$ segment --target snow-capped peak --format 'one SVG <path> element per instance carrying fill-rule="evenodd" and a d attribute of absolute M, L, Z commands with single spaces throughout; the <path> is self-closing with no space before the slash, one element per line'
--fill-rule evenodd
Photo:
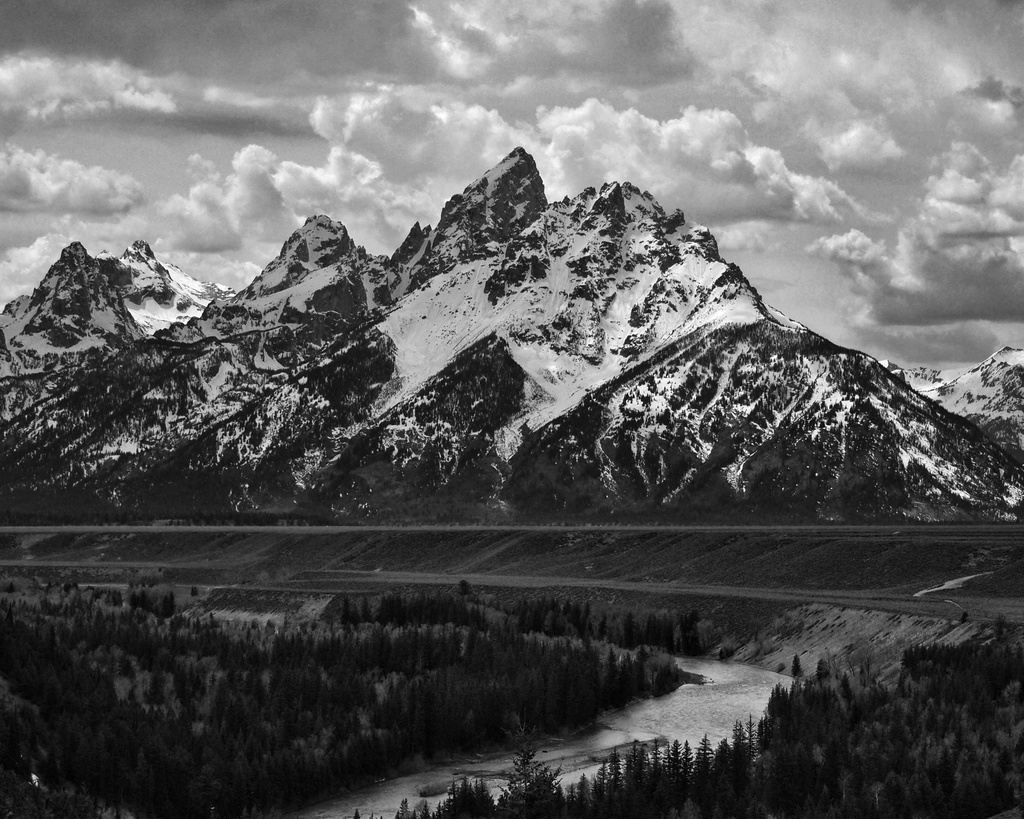
<path fill-rule="evenodd" d="M 373 309 L 391 304 L 398 267 L 385 257 L 373 256 L 355 243 L 344 225 L 322 214 L 308 218 L 284 243 L 280 252 L 247 287 L 228 300 L 216 300 L 192 326 L 203 335 L 226 338 L 245 333 L 274 334 L 283 329 L 290 341 L 275 352 L 262 351 L 267 367 L 283 367 L 282 356 L 291 363 L 318 349 L 325 339 L 336 335 L 342 326 L 360 319 Z"/>
<path fill-rule="evenodd" d="M 111 343 L 123 343 L 141 336 L 144 332 L 125 307 L 120 291 L 132 282 L 129 271 L 112 258 L 102 254 L 92 258 L 81 243 L 76 241 L 68 245 L 29 298 L 17 299 L 4 313 L 2 329 L 9 347 L 20 358 L 15 370 L 30 371 L 44 365 L 48 356 L 79 352 Z"/>
<path fill-rule="evenodd" d="M 143 240 L 136 240 L 130 247 L 126 249 L 122 257 L 126 259 L 134 257 L 156 261 L 156 257 L 149 243 Z"/>
<path fill-rule="evenodd" d="M 793 331 L 805 328 L 766 306 L 739 269 L 722 261 L 708 229 L 688 222 L 681 210 L 667 214 L 651 194 L 628 182 L 611 182 L 549 205 L 544 201 L 543 184 L 529 155 L 518 149 L 446 205 L 436 230 L 424 241 L 428 248 L 411 265 L 414 286 L 402 296 L 382 327 L 397 347 L 397 367 L 407 391 L 440 370 L 461 351 L 493 334 L 506 342 L 512 359 L 539 385 L 541 415 L 530 417 L 531 426 L 573 404 L 598 384 L 606 382 L 673 341 L 703 328 L 767 321 Z M 409 251 L 419 236 L 411 236 L 402 247 Z M 400 401 L 403 393 L 395 393 L 390 400 Z"/>
<path fill-rule="evenodd" d="M 149 244 L 142 240 L 137 240 L 117 260 L 131 272 L 131 283 L 122 289 L 122 295 L 132 315 L 149 336 L 176 323 L 183 323 L 201 315 L 211 300 L 231 297 L 234 291 L 224 285 L 201 282 L 186 274 L 177 266 L 159 261 Z"/>
<path fill-rule="evenodd" d="M 283 245 L 278 257 L 271 261 L 249 286 L 238 294 L 237 300 L 250 300 L 268 296 L 296 286 L 311 272 L 334 266 L 356 254 L 359 250 L 343 224 L 323 215 L 308 217 L 302 226 L 293 232 Z"/>
<path fill-rule="evenodd" d="M 435 276 L 448 272 L 457 264 L 484 259 L 500 250 L 501 245 L 513 238 L 536 220 L 548 205 L 543 183 L 533 157 L 520 147 L 515 149 L 501 161 L 458 194 L 451 197 L 443 208 L 437 226 L 417 252 L 409 253 L 405 242 L 397 255 L 410 258 L 406 265 L 408 270 L 394 294 L 400 296 L 421 286 Z"/>
<path fill-rule="evenodd" d="M 1005 345 L 981 362 L 966 369 L 938 370 L 922 367 L 904 370 L 895 366 L 895 370 L 912 387 L 950 411 L 974 422 L 993 439 L 1020 460 L 1024 460 L 1024 350 Z"/>
<path fill-rule="evenodd" d="M 1024 349 L 1014 347 L 1005 345 L 990 356 L 981 366 L 987 363 L 999 364 L 1016 366 L 1024 364 Z"/>

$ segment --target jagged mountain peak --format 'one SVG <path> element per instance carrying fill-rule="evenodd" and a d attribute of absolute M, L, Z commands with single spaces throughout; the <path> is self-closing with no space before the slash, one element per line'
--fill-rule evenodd
<path fill-rule="evenodd" d="M 907 383 L 924 395 L 934 400 L 948 410 L 973 422 L 991 438 L 1024 464 L 1024 350 L 1010 346 L 1005 346 L 971 368 L 943 371 L 921 368 L 900 371 Z"/>
<path fill-rule="evenodd" d="M 160 261 L 146 240 L 135 240 L 116 261 L 130 272 L 130 281 L 121 287 L 121 294 L 131 314 L 149 336 L 174 324 L 186 322 L 201 315 L 209 303 L 215 299 L 232 297 L 235 293 L 232 289 L 220 284 L 202 282 L 188 275 L 175 265 Z"/>
<path fill-rule="evenodd" d="M 62 250 L 59 263 L 66 265 L 80 265 L 86 263 L 91 258 L 87 250 L 81 242 L 77 241 L 72 241 Z"/>
<path fill-rule="evenodd" d="M 1024 349 L 1019 348 L 1007 345 L 1005 345 L 991 355 L 987 361 L 996 362 L 1006 364 L 1020 364 L 1024 363 Z"/>
<path fill-rule="evenodd" d="M 548 206 L 544 186 L 533 157 L 521 148 L 517 148 L 466 188 L 463 192 L 452 197 L 443 209 L 437 226 L 436 235 L 445 236 L 454 229 L 462 227 L 479 245 L 506 240 L 532 222 Z"/>
<path fill-rule="evenodd" d="M 530 192 L 543 196 L 543 183 L 534 158 L 521 146 L 516 148 L 472 184 L 467 190 L 484 188 L 487 195 L 495 198 L 505 195 L 515 195 L 519 194 L 521 198 L 527 198 Z"/>
<path fill-rule="evenodd" d="M 336 265 L 360 252 L 344 224 L 324 215 L 316 215 L 307 218 L 303 225 L 294 231 L 284 243 L 278 256 L 270 262 L 249 286 L 239 293 L 236 299 L 241 300 L 265 297 L 294 287 L 311 272 Z"/>
<path fill-rule="evenodd" d="M 407 265 L 415 261 L 418 255 L 423 248 L 431 233 L 432 229 L 430 225 L 422 227 L 419 221 L 416 221 L 404 240 L 390 258 L 392 262 L 398 265 Z"/>
<path fill-rule="evenodd" d="M 104 299 L 117 288 L 126 285 L 130 280 L 130 276 L 111 256 L 101 253 L 93 258 L 81 242 L 73 241 L 62 250 L 59 260 L 49 269 L 40 286 L 32 296 L 33 303 L 44 297 L 43 293 L 57 286 L 56 293 L 63 294 L 77 287 L 86 287 L 94 297 Z"/>
<path fill-rule="evenodd" d="M 131 285 L 131 272 L 108 255 L 91 256 L 81 242 L 75 240 L 62 250 L 59 260 L 53 264 L 29 298 L 17 300 L 4 321 L 4 332 L 10 348 L 23 354 L 19 369 L 32 370 L 42 364 L 45 357 L 62 352 L 75 352 L 94 347 L 125 343 L 143 335 L 143 331 L 127 309 L 121 296 L 121 290 Z"/>
<path fill-rule="evenodd" d="M 131 268 L 133 277 L 140 288 L 158 287 L 169 279 L 170 273 L 169 268 L 159 260 L 149 244 L 144 240 L 135 240 L 121 255 L 118 260 Z"/>
<path fill-rule="evenodd" d="M 149 243 L 141 239 L 133 242 L 125 251 L 122 257 L 138 257 L 155 260 L 156 257 Z"/>
<path fill-rule="evenodd" d="M 415 289 L 433 277 L 452 269 L 456 265 L 485 259 L 535 221 L 544 211 L 548 204 L 543 181 L 532 156 L 521 148 L 516 148 L 502 160 L 465 188 L 462 193 L 452 196 L 444 206 L 435 229 L 417 249 L 396 254 L 400 259 L 406 256 L 411 260 L 405 263 L 409 270 L 396 296 Z"/>
<path fill-rule="evenodd" d="M 228 300 L 214 300 L 188 331 L 193 336 L 197 330 L 204 336 L 232 337 L 255 333 L 261 361 L 270 369 L 278 369 L 302 360 L 351 323 L 362 320 L 371 310 L 392 304 L 395 285 L 398 280 L 397 266 L 386 257 L 369 254 L 352 239 L 345 225 L 325 215 L 315 215 L 308 218 L 285 241 L 280 252 L 247 287 Z"/>

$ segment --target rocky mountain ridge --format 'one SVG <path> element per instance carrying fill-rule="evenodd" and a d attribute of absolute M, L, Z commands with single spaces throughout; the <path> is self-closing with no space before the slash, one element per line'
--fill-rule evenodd
<path fill-rule="evenodd" d="M 610 183 L 549 203 L 533 158 L 519 148 L 445 204 L 434 228 L 415 225 L 394 255 L 374 256 L 357 245 L 343 225 L 321 216 L 311 218 L 286 241 L 281 252 L 248 287 L 165 329 L 144 328 L 125 305 L 114 328 L 84 366 L 11 376 L 0 389 L 0 498 L 15 507 L 49 495 L 160 518 L 243 510 L 303 510 L 336 520 L 786 520 L 1014 518 L 1024 494 L 1024 469 L 972 425 L 916 392 L 873 358 L 832 344 L 766 304 L 738 267 L 722 259 L 710 232 L 629 183 Z M 118 283 L 109 259 L 97 258 L 85 279 Z"/>

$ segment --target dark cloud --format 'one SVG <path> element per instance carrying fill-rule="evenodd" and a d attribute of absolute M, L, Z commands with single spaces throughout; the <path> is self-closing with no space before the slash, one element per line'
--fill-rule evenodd
<path fill-rule="evenodd" d="M 0 37 L 0 52 L 38 50 L 69 56 L 113 58 L 158 72 L 170 71 L 258 80 L 273 79 L 284 69 L 328 77 L 353 74 L 403 77 L 430 75 L 436 71 L 435 62 L 413 26 L 413 13 L 407 4 L 388 0 L 132 0 L 90 0 L 5 0 Z"/>
<path fill-rule="evenodd" d="M 1001 343 L 996 334 L 986 325 L 972 322 L 964 324 L 949 324 L 937 327 L 881 327 L 873 326 L 855 329 L 855 333 L 859 344 L 870 350 L 884 351 L 886 356 L 905 366 L 934 362 L 976 362 L 989 356 Z"/>
<path fill-rule="evenodd" d="M 674 8 L 665 0 L 611 0 L 596 9 L 591 4 L 576 9 L 565 28 L 556 33 L 542 29 L 533 29 L 527 21 L 516 18 L 521 28 L 520 44 L 501 56 L 492 69 L 495 76 L 522 77 L 574 76 L 597 80 L 606 85 L 634 87 L 655 86 L 692 76 L 698 61 L 685 44 Z"/>
<path fill-rule="evenodd" d="M 966 89 L 964 93 L 977 98 L 994 102 L 1006 102 L 1012 105 L 1018 115 L 1024 114 L 1024 88 L 1006 84 L 1000 79 L 990 75 L 975 86 Z"/>
<path fill-rule="evenodd" d="M 873 315 L 880 324 L 933 324 L 958 320 L 982 319 L 994 321 L 1019 321 L 1024 314 L 1024 263 L 1009 245 L 1008 240 L 972 241 L 968 236 L 956 244 L 947 240 L 942 247 L 936 247 L 924 237 L 911 237 L 908 246 L 915 272 L 925 286 L 921 290 L 902 287 L 898 278 L 886 276 L 878 281 L 880 288 L 873 305 Z"/>
<path fill-rule="evenodd" d="M 478 54 L 489 56 L 496 53 L 496 47 L 492 37 L 485 31 L 479 27 L 471 26 L 461 26 L 454 33 L 461 43 Z"/>
<path fill-rule="evenodd" d="M 308 115 L 291 118 L 239 108 L 215 108 L 211 109 L 184 110 L 168 114 L 131 111 L 119 112 L 110 119 L 116 123 L 156 128 L 192 134 L 206 134 L 234 138 L 242 141 L 264 136 L 279 137 L 312 137 L 316 135 L 309 122 Z"/>
<path fill-rule="evenodd" d="M 573 75 L 628 87 L 653 86 L 692 75 L 696 60 L 684 44 L 676 12 L 667 0 L 609 0 L 567 12 L 568 23 L 557 30 L 512 15 L 506 22 L 521 35 L 513 45 L 496 40 L 494 31 L 450 13 L 432 15 L 395 0 L 184 0 L 89 0 L 5 0 L 0 37 L 0 53 L 45 53 L 70 58 L 116 59 L 156 75 L 173 72 L 209 78 L 239 86 L 272 86 L 282 78 L 304 73 L 319 79 L 347 78 L 424 82 L 464 75 L 460 66 L 453 71 L 441 39 L 482 60 L 468 71 L 500 79 Z"/>
<path fill-rule="evenodd" d="M 637 81 L 663 81 L 690 73 L 693 67 L 693 59 L 682 46 L 676 27 L 676 13 L 666 0 L 612 0 L 596 26 L 600 35 L 590 56 L 596 57 L 599 65 L 603 65 L 614 72 Z"/>
<path fill-rule="evenodd" d="M 818 240 L 807 249 L 812 253 L 834 261 L 853 284 L 866 306 L 869 319 L 875 326 L 932 325 L 971 320 L 1006 322 L 1019 321 L 1024 314 L 1024 261 L 1005 238 L 979 240 L 971 236 L 936 235 L 926 226 L 916 222 L 901 233 L 900 252 L 894 260 L 883 247 L 854 229 L 844 235 Z"/>
<path fill-rule="evenodd" d="M 814 241 L 807 251 L 834 261 L 856 287 L 869 318 L 877 325 L 930 325 L 971 320 L 1014 322 L 1024 318 L 1024 254 L 1020 250 L 1018 238 L 1024 236 L 1024 157 L 1017 157 L 1003 170 L 997 168 L 971 144 L 957 141 L 943 157 L 942 172 L 929 178 L 918 214 L 903 225 L 894 252 L 857 230 Z"/>
<path fill-rule="evenodd" d="M 960 8 L 969 12 L 975 10 L 979 4 L 973 0 L 888 0 L 893 7 L 903 10 L 921 9 L 927 12 L 942 12 L 950 8 Z M 1015 9 L 1024 5 L 1024 0 L 989 0 L 989 5 L 1009 9 Z"/>

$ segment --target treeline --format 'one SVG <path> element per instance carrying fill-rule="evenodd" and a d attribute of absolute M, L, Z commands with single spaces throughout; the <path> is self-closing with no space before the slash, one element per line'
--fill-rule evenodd
<path fill-rule="evenodd" d="M 606 641 L 589 637 L 602 621 L 587 610 L 545 602 L 506 609 L 486 606 L 471 595 L 388 595 L 379 601 L 341 599 L 322 620 L 280 628 L 175 614 L 174 600 L 160 588 L 97 592 L 69 587 L 28 594 L 8 593 L 0 615 L 0 677 L 11 694 L 0 698 L 0 768 L 27 780 L 33 773 L 52 789 L 67 785 L 106 804 L 127 807 L 140 816 L 217 817 L 252 816 L 374 781 L 413 759 L 501 743 L 517 728 L 554 732 L 586 725 L 602 710 L 675 688 L 686 677 L 671 659 L 643 647 L 633 652 L 612 645 L 617 630 L 605 620 Z M 569 634 L 572 621 L 583 633 Z"/>
<path fill-rule="evenodd" d="M 697 656 L 707 652 L 714 640 L 712 623 L 702 619 L 697 611 L 673 613 L 662 611 L 636 613 L 631 610 L 610 610 L 594 611 L 588 602 L 560 601 L 553 597 L 543 597 L 536 599 L 522 599 L 506 605 L 491 604 L 487 609 L 477 608 L 479 614 L 493 608 L 514 619 L 519 629 L 525 632 L 537 632 L 553 637 L 573 637 L 610 642 L 627 649 L 634 649 L 642 645 L 661 649 L 667 652 Z M 386 595 L 381 600 L 379 611 L 388 621 L 400 624 L 454 622 L 459 615 L 453 597 Z M 461 596 L 468 597 L 471 588 L 463 580 Z M 469 600 L 479 601 L 479 597 L 473 596 Z"/>
<path fill-rule="evenodd" d="M 888 687 L 849 677 L 831 679 L 825 666 L 810 680 L 774 690 L 763 718 L 736 726 L 730 739 L 713 746 L 706 739 L 695 749 L 678 743 L 650 748 L 636 745 L 625 755 L 612 754 L 594 778 L 561 787 L 550 769 L 536 762 L 529 747 L 519 753 L 510 783 L 497 802 L 471 783 L 454 785 L 446 800 L 432 813 L 425 804 L 410 811 L 405 805 L 397 819 L 450 819 L 474 817 L 533 817 L 537 819 L 710 819 L 714 817 L 860 819 L 984 819 L 1020 803 L 1024 747 L 1024 656 L 1020 648 L 996 644 L 918 648 L 906 651 L 898 684 Z"/>

